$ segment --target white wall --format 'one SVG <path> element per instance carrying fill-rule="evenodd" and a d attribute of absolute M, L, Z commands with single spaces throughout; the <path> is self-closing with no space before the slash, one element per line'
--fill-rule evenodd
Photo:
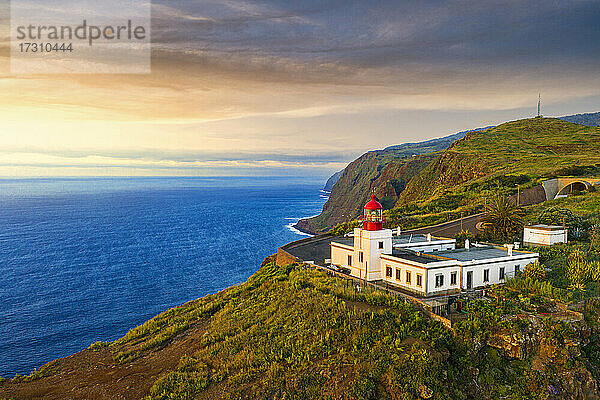
<path fill-rule="evenodd" d="M 383 280 L 405 288 L 411 291 L 420 293 L 424 295 L 426 294 L 427 286 L 427 270 L 423 267 L 408 264 L 386 259 L 381 259 L 381 275 Z M 388 266 L 392 267 L 392 277 L 386 277 L 386 267 Z M 422 277 L 422 283 L 421 287 L 417 286 L 417 276 L 419 273 Z M 406 273 L 408 270 L 411 274 L 411 280 L 410 284 L 406 282 Z M 401 275 L 399 280 L 396 279 L 396 269 L 400 269 Z"/>
<path fill-rule="evenodd" d="M 520 272 L 523 272 L 525 266 L 537 260 L 539 256 L 535 255 L 525 259 L 500 261 L 486 264 L 463 264 L 462 283 L 462 288 L 466 290 L 467 288 L 467 275 L 469 271 L 472 271 L 473 281 L 472 288 L 478 288 L 490 285 L 504 282 L 509 278 L 514 277 L 516 264 L 520 267 Z M 484 282 L 483 278 L 485 269 L 489 269 L 489 282 Z M 501 267 L 505 267 L 505 278 L 501 281 L 499 277 Z"/>
<path fill-rule="evenodd" d="M 428 269 L 428 274 L 427 291 L 428 295 L 430 295 L 451 290 L 461 290 L 461 267 L 457 265 L 441 268 Z M 440 273 L 443 277 L 443 285 L 439 287 L 435 287 L 436 281 L 436 276 Z M 456 284 L 451 285 L 451 273 L 457 273 L 456 278 Z"/>
<path fill-rule="evenodd" d="M 370 281 L 382 279 L 380 264 L 380 256 L 383 254 L 390 254 L 392 251 L 392 231 L 388 229 L 373 231 L 369 231 L 358 228 L 354 228 L 354 252 L 353 267 L 359 269 L 357 274 L 353 271 L 352 275 L 361 277 Z M 361 263 L 359 253 L 363 251 L 363 260 Z M 383 248 L 379 249 L 379 242 L 383 242 Z"/>
<path fill-rule="evenodd" d="M 331 249 L 331 262 L 333 265 L 344 266 L 349 267 L 348 262 L 348 255 L 353 256 L 353 250 L 346 248 L 342 248 L 332 244 Z"/>
<path fill-rule="evenodd" d="M 543 245 L 550 246 L 557 243 L 567 243 L 567 230 L 561 230 L 551 231 L 525 227 L 524 230 L 524 235 L 523 242 L 526 244 Z"/>

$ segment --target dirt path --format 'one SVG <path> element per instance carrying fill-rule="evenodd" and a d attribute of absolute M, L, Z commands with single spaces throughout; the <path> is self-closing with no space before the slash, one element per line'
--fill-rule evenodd
<path fill-rule="evenodd" d="M 0 399 L 5 398 L 17 400 L 24 399 L 64 400 L 77 399 L 85 400 L 106 399 L 116 400 L 127 399 L 134 399 L 138 400 L 148 394 L 151 387 L 158 377 L 174 369 L 183 355 L 192 355 L 200 348 L 201 338 L 208 324 L 204 322 L 180 334 L 164 347 L 152 351 L 130 363 L 120 365 L 112 359 L 114 349 L 104 348 L 95 351 L 87 349 L 54 362 L 52 375 L 27 382 L 6 382 L 0 385 Z"/>

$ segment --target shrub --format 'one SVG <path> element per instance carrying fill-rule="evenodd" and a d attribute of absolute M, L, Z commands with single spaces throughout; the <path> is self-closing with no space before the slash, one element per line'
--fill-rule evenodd
<path fill-rule="evenodd" d="M 106 342 L 98 341 L 89 346 L 89 349 L 92 350 L 98 350 L 102 348 L 107 347 L 110 345 L 110 342 Z"/>
<path fill-rule="evenodd" d="M 545 267 L 544 265 L 539 263 L 539 261 L 534 261 L 536 262 L 526 265 L 522 274 L 524 278 L 528 278 L 539 281 L 544 279 L 546 274 Z"/>
<path fill-rule="evenodd" d="M 346 222 L 338 224 L 332 228 L 330 229 L 329 233 L 336 236 L 342 236 L 348 233 L 353 231 L 354 228 L 357 228 L 361 226 L 361 221 L 357 220 L 353 220 L 355 221 Z"/>

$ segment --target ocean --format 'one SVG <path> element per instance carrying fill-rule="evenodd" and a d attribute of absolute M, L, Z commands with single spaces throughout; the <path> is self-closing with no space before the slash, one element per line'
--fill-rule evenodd
<path fill-rule="evenodd" d="M 243 282 L 256 271 L 265 257 L 276 252 L 278 246 L 303 237 L 291 227 L 299 218 L 319 214 L 326 199 L 320 179 L 270 178 L 96 178 L 4 179 L 0 183 L 0 376 L 11 377 L 18 373 L 27 374 L 47 362 L 80 351 L 96 341 L 112 341 L 161 312 L 189 301 Z"/>

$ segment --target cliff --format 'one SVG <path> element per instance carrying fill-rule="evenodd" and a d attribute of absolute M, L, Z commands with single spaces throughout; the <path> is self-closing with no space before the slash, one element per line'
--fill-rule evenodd
<path fill-rule="evenodd" d="M 299 221 L 296 227 L 301 230 L 311 233 L 321 233 L 338 223 L 357 218 L 361 212 L 360 203 L 369 198 L 374 189 L 377 196 L 389 207 L 393 206 L 411 178 L 428 164 L 432 160 L 435 153 L 442 151 L 452 144 L 456 140 L 462 138 L 468 133 L 482 130 L 487 128 L 478 129 L 461 132 L 441 138 L 415 143 L 408 143 L 392 146 L 385 149 L 366 153 L 351 163 L 343 170 L 333 175 L 327 182 L 325 189 L 331 192 L 328 202 L 324 205 L 323 212 L 317 217 Z"/>
<path fill-rule="evenodd" d="M 349 164 L 333 187 L 328 200 L 324 206 L 321 214 L 316 217 L 299 221 L 296 226 L 300 230 L 312 233 L 324 232 L 330 227 L 338 223 L 354 219 L 361 215 L 362 206 L 367 202 L 373 190 L 383 204 L 389 208 L 396 204 L 399 194 L 403 191 L 410 180 L 431 162 L 433 155 L 425 155 L 410 157 L 405 157 L 396 150 L 386 150 L 369 152 Z"/>
<path fill-rule="evenodd" d="M 533 190 L 544 178 L 559 175 L 567 169 L 579 168 L 596 169 L 595 164 L 600 163 L 600 128 L 580 125 L 553 118 L 534 118 L 509 122 L 490 128 L 470 131 L 434 141 L 390 147 L 384 150 L 366 153 L 347 167 L 333 189 L 330 197 L 319 216 L 300 221 L 298 225 L 301 229 L 311 232 L 323 232 L 338 223 L 351 220 L 360 216 L 360 206 L 374 190 L 386 209 L 398 209 L 402 214 L 406 210 L 423 215 L 433 212 L 458 211 L 472 212 L 482 206 L 485 197 L 498 192 L 516 196 L 517 184 L 526 191 Z M 593 115 L 584 117 L 571 116 L 576 119 L 591 122 Z M 432 143 L 436 146 L 449 147 L 433 152 Z M 418 150 L 425 154 L 406 156 L 412 151 Z"/>
<path fill-rule="evenodd" d="M 323 189 L 324 190 L 330 193 L 332 189 L 335 184 L 339 179 L 341 176 L 343 172 L 343 170 L 341 170 L 332 175 L 327 181 Z"/>

